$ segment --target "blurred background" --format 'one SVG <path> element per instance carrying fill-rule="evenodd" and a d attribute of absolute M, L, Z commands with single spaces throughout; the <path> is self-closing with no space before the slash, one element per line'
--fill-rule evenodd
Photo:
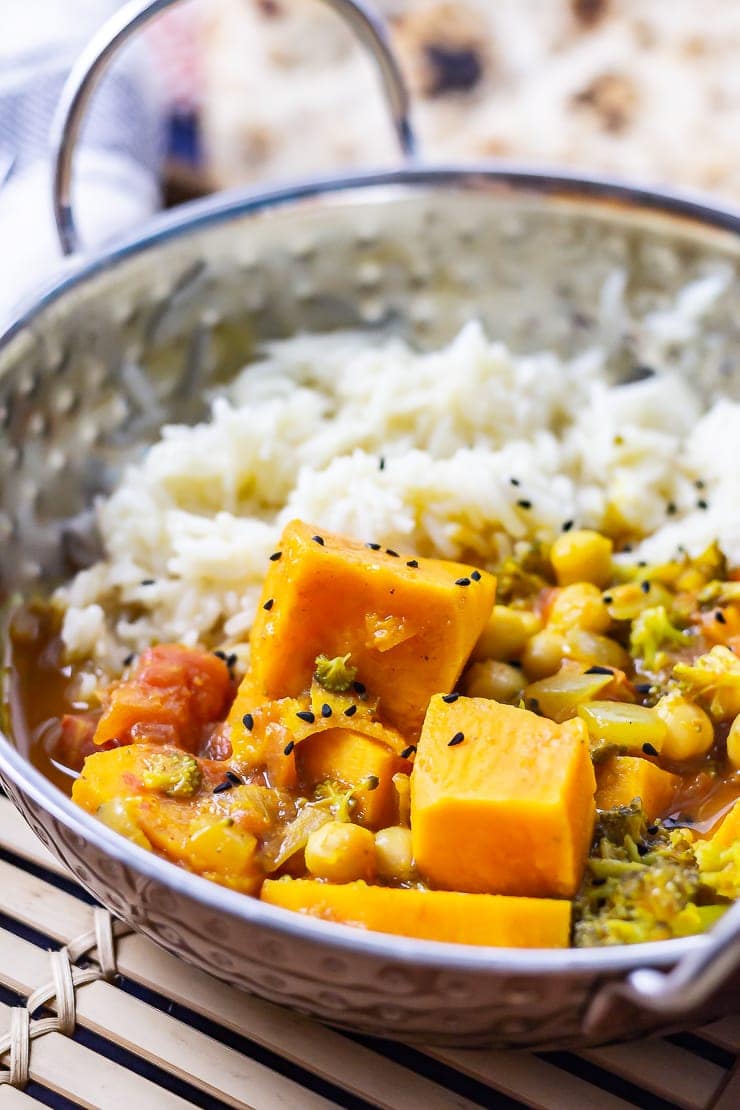
<path fill-rule="evenodd" d="M 740 65 L 740 4 L 732 0 L 414 0 L 374 0 L 387 20 L 415 99 L 415 119 L 425 158 L 444 160 L 505 159 L 602 171 L 639 182 L 710 191 L 732 201 L 740 199 Z M 86 242 L 93 243 L 145 217 L 159 205 L 242 183 L 269 183 L 341 167 L 391 165 L 397 156 L 373 69 L 336 14 L 320 0 L 190 0 L 161 17 L 121 59 L 97 96 L 78 165 L 78 196 Z M 64 76 L 91 31 L 121 5 L 117 0 L 2 0 L 3 35 L 0 39 L 0 235 L 9 235 L 24 259 L 23 272 L 0 275 L 0 306 L 48 267 L 55 247 L 49 215 L 47 132 Z"/>

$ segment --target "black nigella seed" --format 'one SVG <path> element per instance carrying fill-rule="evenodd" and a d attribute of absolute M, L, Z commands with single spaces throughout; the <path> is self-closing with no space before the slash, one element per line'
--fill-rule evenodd
<path fill-rule="evenodd" d="M 635 691 L 641 694 L 649 694 L 652 688 L 652 683 L 639 683 L 634 685 Z"/>
<path fill-rule="evenodd" d="M 382 455 L 379 459 L 378 468 L 381 472 L 385 469 L 385 459 Z"/>
<path fill-rule="evenodd" d="M 518 506 L 523 509 L 528 510 L 532 508 L 532 504 L 531 500 L 525 499 L 520 499 L 516 502 Z"/>
<path fill-rule="evenodd" d="M 378 543 L 369 542 L 364 545 L 368 548 L 374 551 L 377 551 L 381 550 L 381 545 Z"/>
<path fill-rule="evenodd" d="M 473 570 L 470 575 L 471 580 L 476 581 L 480 581 L 482 576 L 478 570 Z"/>
<path fill-rule="evenodd" d="M 304 711 L 299 711 L 295 714 L 298 718 L 309 724 L 313 724 L 315 721 L 315 717 L 314 713 L 309 710 Z"/>
<path fill-rule="evenodd" d="M 675 503 L 671 501 L 667 503 L 666 507 L 666 511 L 668 515 L 674 515 L 677 511 L 677 507 Z"/>
<path fill-rule="evenodd" d="M 531 697 L 526 700 L 526 706 L 530 711 L 535 713 L 539 713 L 540 709 L 540 705 L 539 700 L 535 697 Z"/>
<path fill-rule="evenodd" d="M 241 778 L 234 772 L 230 770 L 226 770 L 226 777 L 234 786 L 238 786 L 243 784 Z"/>
<path fill-rule="evenodd" d="M 366 783 L 366 788 L 368 791 L 372 791 L 378 788 L 380 781 L 378 776 L 374 775 L 368 775 L 365 781 Z"/>
<path fill-rule="evenodd" d="M 355 715 L 357 711 L 357 705 L 351 705 L 344 710 L 344 716 L 351 717 Z"/>
<path fill-rule="evenodd" d="M 454 703 L 458 699 L 460 695 L 454 692 L 442 696 L 442 699 L 445 703 L 450 704 Z"/>
<path fill-rule="evenodd" d="M 614 598 L 610 595 L 603 595 L 603 600 L 606 605 L 612 604 Z"/>
<path fill-rule="evenodd" d="M 647 827 L 647 833 L 651 836 L 655 836 L 659 831 L 659 825 L 652 825 Z"/>
<path fill-rule="evenodd" d="M 701 490 L 705 488 L 705 483 L 703 480 L 699 479 L 697 480 L 696 480 L 694 484 L 697 489 Z"/>
<path fill-rule="evenodd" d="M 563 532 L 567 532 L 571 530 L 574 526 L 574 522 L 571 518 L 562 523 L 561 529 Z"/>
<path fill-rule="evenodd" d="M 227 791 L 232 789 L 234 784 L 227 778 L 222 782 L 216 785 L 213 789 L 213 794 L 219 794 Z"/>
<path fill-rule="evenodd" d="M 216 650 L 213 654 L 217 657 L 221 659 L 226 662 L 228 657 L 225 651 L 220 650 Z"/>
<path fill-rule="evenodd" d="M 416 748 L 414 745 L 410 745 L 401 752 L 401 758 L 405 759 L 409 759 L 411 755 L 416 752 Z"/>
<path fill-rule="evenodd" d="M 600 665 L 594 665 L 584 672 L 589 675 L 613 675 L 613 670 L 608 667 Z"/>
<path fill-rule="evenodd" d="M 322 718 L 328 718 L 332 716 L 332 710 L 331 706 L 327 703 L 323 703 L 321 707 L 321 714 Z"/>
<path fill-rule="evenodd" d="M 649 593 L 651 587 L 649 581 L 643 580 L 640 584 L 640 588 L 642 592 L 646 594 Z"/>
<path fill-rule="evenodd" d="M 233 668 L 236 664 L 238 660 L 238 656 L 234 653 L 230 653 L 226 658 L 226 663 L 228 668 Z"/>
<path fill-rule="evenodd" d="M 656 756 L 659 754 L 656 748 L 650 743 L 644 743 L 642 746 L 642 750 L 644 754 L 652 756 Z"/>
<path fill-rule="evenodd" d="M 124 658 L 123 662 L 123 666 L 127 667 L 131 665 L 131 664 L 135 658 L 135 653 L 131 652 Z"/>
<path fill-rule="evenodd" d="M 466 577 L 462 577 L 455 580 L 455 585 L 465 587 L 471 584 L 470 578 Z"/>
<path fill-rule="evenodd" d="M 273 607 L 274 603 L 274 599 L 270 598 L 263 605 L 263 610 L 270 611 Z"/>
<path fill-rule="evenodd" d="M 513 486 L 518 487 L 520 484 L 520 480 L 514 477 L 510 477 L 510 484 Z"/>
<path fill-rule="evenodd" d="M 406 562 L 406 566 L 412 568 L 418 568 L 419 564 L 417 560 L 413 559 Z"/>
<path fill-rule="evenodd" d="M 151 578 L 141 580 L 140 585 L 143 586 L 149 586 L 154 585 L 156 580 Z"/>
<path fill-rule="evenodd" d="M 362 696 L 366 693 L 366 686 L 362 682 L 358 681 L 353 681 L 352 686 L 353 690 L 358 694 Z"/>
<path fill-rule="evenodd" d="M 591 884 L 594 887 L 599 887 L 603 886 L 606 882 L 605 878 L 598 877 L 592 879 Z"/>
<path fill-rule="evenodd" d="M 726 624 L 727 622 L 726 618 L 724 614 L 720 609 L 715 612 L 715 620 L 722 624 Z"/>
<path fill-rule="evenodd" d="M 386 549 L 386 553 L 388 556 L 395 557 L 399 557 L 399 556 L 398 552 L 392 549 L 388 548 Z"/>
<path fill-rule="evenodd" d="M 451 739 L 448 743 L 448 746 L 456 746 L 463 742 L 464 738 L 464 732 L 457 732 Z"/>
<path fill-rule="evenodd" d="M 312 536 L 312 540 L 321 546 L 324 546 L 324 540 L 321 536 L 317 535 Z"/>
<path fill-rule="evenodd" d="M 638 854 L 641 857 L 647 854 L 650 848 L 646 845 L 639 842 L 636 846 Z"/>
<path fill-rule="evenodd" d="M 279 561 L 282 555 L 282 551 L 276 551 L 269 556 L 270 561 L 274 562 Z"/>
<path fill-rule="evenodd" d="M 289 756 L 293 752 L 295 745 L 295 740 L 290 740 L 284 749 L 284 755 Z"/>
<path fill-rule="evenodd" d="M 242 722 L 244 726 L 248 731 L 252 731 L 254 724 L 254 719 L 252 713 L 245 713 L 242 719 Z"/>
<path fill-rule="evenodd" d="M 696 504 L 698 509 L 703 510 L 707 510 L 709 506 L 707 501 L 703 497 L 696 502 Z"/>

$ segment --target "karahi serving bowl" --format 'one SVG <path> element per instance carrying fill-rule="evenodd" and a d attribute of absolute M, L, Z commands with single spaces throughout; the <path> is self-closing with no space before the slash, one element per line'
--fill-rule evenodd
<path fill-rule="evenodd" d="M 189 204 L 103 252 L 72 258 L 56 283 L 21 314 L 0 342 L 0 599 L 42 593 L 91 558 L 92 498 L 110 488 L 122 464 L 152 443 L 163 423 L 203 418 L 205 390 L 228 381 L 267 339 L 348 327 L 398 333 L 424 348 L 439 345 L 473 317 L 518 352 L 551 349 L 570 355 L 596 342 L 607 346 L 616 378 L 634 368 L 636 336 L 619 328 L 599 297 L 609 274 L 624 274 L 623 304 L 638 317 L 667 304 L 686 283 L 716 267 L 729 268 L 734 278 L 698 333 L 675 352 L 676 370 L 695 376 L 708 396 L 740 388 L 740 213 L 701 200 L 638 189 L 614 182 L 498 166 L 426 167 L 409 161 L 399 170 L 312 181 L 263 193 L 235 193 Z M 694 1024 L 736 1009 L 740 982 L 740 906 L 729 912 L 711 935 L 643 945 L 585 950 L 516 950 L 453 945 L 367 932 L 287 912 L 210 883 L 138 848 L 80 810 L 31 764 L 6 700 L 5 735 L 0 735 L 0 781 L 43 842 L 104 906 L 173 953 L 235 986 L 352 1030 L 413 1041 L 467 1045 L 577 1046 Z M 60 112 L 55 185 L 57 220 L 67 254 L 77 244 L 69 194 L 72 145 L 88 95 L 114 49 L 136 28 L 175 0 L 134 0 L 100 33 L 71 77 Z M 376 53 L 403 150 L 413 150 L 406 95 L 382 27 L 357 2 L 330 0 Z"/>

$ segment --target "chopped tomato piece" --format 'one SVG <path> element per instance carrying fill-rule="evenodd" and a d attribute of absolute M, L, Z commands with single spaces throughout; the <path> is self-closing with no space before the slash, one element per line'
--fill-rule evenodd
<path fill-rule="evenodd" d="M 118 743 L 144 742 L 179 746 L 193 753 L 199 749 L 209 726 L 224 717 L 233 696 L 234 688 L 226 662 L 214 654 L 176 644 L 161 644 L 143 652 L 136 668 L 130 678 L 112 687 L 94 735 L 95 745 L 101 746 L 115 739 Z"/>

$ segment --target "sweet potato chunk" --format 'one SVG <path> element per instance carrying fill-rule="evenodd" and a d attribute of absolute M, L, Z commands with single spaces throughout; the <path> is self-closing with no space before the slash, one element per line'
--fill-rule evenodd
<path fill-rule="evenodd" d="M 97 725 L 94 740 L 98 747 L 112 740 L 120 743 L 147 742 L 175 745 L 191 751 L 197 750 L 203 737 L 204 727 L 220 719 L 227 711 L 233 691 L 232 683 L 225 662 L 214 654 L 176 644 L 160 644 L 143 652 L 131 677 L 115 685 L 109 693 L 106 707 Z"/>
<path fill-rule="evenodd" d="M 380 716 L 411 740 L 418 734 L 431 694 L 452 689 L 491 612 L 496 582 L 488 573 L 473 572 L 465 565 L 430 559 L 413 559 L 370 549 L 366 544 L 330 534 L 296 520 L 287 526 L 280 542 L 281 558 L 270 563 L 251 638 L 251 670 L 243 682 L 253 701 L 298 696 L 309 688 L 317 656 L 338 657 L 349 653 L 359 681 L 379 700 Z"/>
<path fill-rule="evenodd" d="M 629 804 L 635 798 L 640 798 L 647 820 L 651 822 L 667 813 L 681 778 L 668 772 L 645 759 L 629 756 L 616 756 L 605 761 L 597 770 L 596 806 L 601 810 Z"/>
<path fill-rule="evenodd" d="M 359 823 L 373 830 L 386 827 L 396 822 L 396 798 L 392 778 L 397 772 L 408 772 L 410 767 L 407 761 L 401 759 L 381 743 L 344 728 L 335 728 L 314 735 L 296 749 L 296 767 L 300 789 L 311 790 L 322 781 L 332 781 L 354 791 L 357 808 L 354 816 Z"/>
<path fill-rule="evenodd" d="M 446 889 L 540 897 L 572 897 L 579 885 L 591 839 L 595 813 L 594 796 L 595 783 L 586 728 L 578 718 L 558 724 L 527 711 L 484 699 L 460 698 L 450 705 L 439 695 L 430 701 L 411 778 L 411 820 L 414 854 L 419 871 L 435 885 Z"/>
<path fill-rule="evenodd" d="M 266 880 L 262 888 L 262 900 L 271 904 L 328 920 L 371 930 L 412 937 L 465 944 L 522 947 L 568 947 L 571 906 L 567 901 L 370 886 L 361 881 L 338 885 L 303 879 Z"/>

